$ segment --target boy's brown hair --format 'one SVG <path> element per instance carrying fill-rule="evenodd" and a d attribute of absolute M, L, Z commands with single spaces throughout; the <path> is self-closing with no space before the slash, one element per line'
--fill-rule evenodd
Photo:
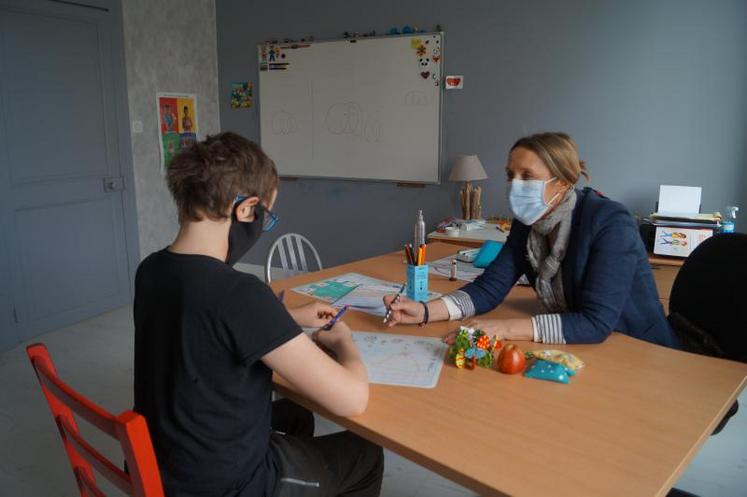
<path fill-rule="evenodd" d="M 167 185 L 177 205 L 180 222 L 189 221 L 201 221 L 204 215 L 213 221 L 227 218 L 227 210 L 237 195 L 256 196 L 265 202 L 270 202 L 272 195 L 278 184 L 277 170 L 273 162 L 257 144 L 233 132 L 223 132 L 206 138 L 181 151 L 173 157 L 167 172 Z"/>

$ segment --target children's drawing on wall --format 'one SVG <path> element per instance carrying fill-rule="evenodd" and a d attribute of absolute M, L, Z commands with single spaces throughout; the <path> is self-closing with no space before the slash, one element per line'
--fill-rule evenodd
<path fill-rule="evenodd" d="M 253 82 L 233 82 L 231 85 L 231 109 L 247 109 L 253 106 Z"/>
<path fill-rule="evenodd" d="M 191 146 L 197 139 L 198 128 L 196 110 L 196 96 L 192 94 L 176 94 L 158 93 L 157 98 L 159 121 L 159 139 L 161 146 L 161 167 L 164 172 L 172 159 L 181 149 Z"/>

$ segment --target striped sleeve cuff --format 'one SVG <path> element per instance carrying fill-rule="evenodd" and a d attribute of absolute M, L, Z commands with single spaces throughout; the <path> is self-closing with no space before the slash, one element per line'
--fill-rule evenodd
<path fill-rule="evenodd" d="M 552 344 L 565 344 L 566 342 L 563 334 L 561 314 L 542 314 L 535 316 L 531 319 L 533 328 L 534 340 L 536 342 Z"/>
<path fill-rule="evenodd" d="M 471 317 L 475 315 L 475 309 L 471 297 L 465 291 L 458 290 L 441 297 L 441 299 L 445 304 L 448 311 L 450 320 L 459 320 Z"/>

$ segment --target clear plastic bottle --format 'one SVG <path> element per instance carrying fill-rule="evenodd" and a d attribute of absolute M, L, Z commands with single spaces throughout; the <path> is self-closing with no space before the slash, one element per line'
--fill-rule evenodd
<path fill-rule="evenodd" d="M 725 214 L 721 222 L 721 233 L 726 234 L 735 232 L 736 217 L 736 213 L 740 208 L 736 206 L 726 206 L 725 210 Z"/>
<path fill-rule="evenodd" d="M 425 226 L 423 214 L 422 210 L 419 210 L 417 220 L 415 224 L 414 233 L 414 248 L 417 250 L 421 245 L 425 244 Z"/>

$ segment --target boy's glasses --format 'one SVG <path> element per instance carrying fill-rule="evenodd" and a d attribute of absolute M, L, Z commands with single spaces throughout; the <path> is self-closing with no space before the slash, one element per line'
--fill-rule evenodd
<path fill-rule="evenodd" d="M 263 220 L 262 232 L 266 232 L 271 231 L 277 224 L 279 220 L 278 216 L 269 209 L 260 203 L 258 203 L 255 207 L 256 210 L 262 210 L 265 214 Z M 239 195 L 238 194 L 234 202 L 234 209 L 237 204 L 250 197 L 249 196 Z"/>

